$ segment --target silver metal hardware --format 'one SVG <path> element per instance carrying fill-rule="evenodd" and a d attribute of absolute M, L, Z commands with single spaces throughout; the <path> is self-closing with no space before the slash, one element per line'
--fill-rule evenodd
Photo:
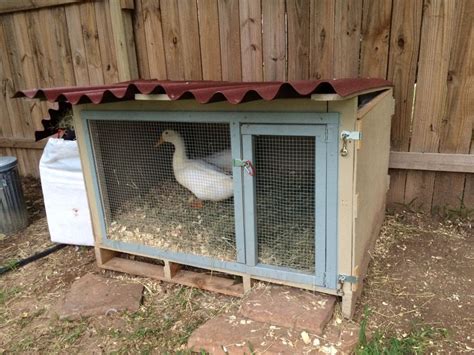
<path fill-rule="evenodd" d="M 341 274 L 338 276 L 338 280 L 341 284 L 342 283 L 346 282 L 354 284 L 354 283 L 358 283 L 358 278 L 355 276 L 349 275 L 345 275 Z"/>
<path fill-rule="evenodd" d="M 362 136 L 361 132 L 357 131 L 342 131 L 341 134 L 342 143 L 342 147 L 340 151 L 340 155 L 344 157 L 348 155 L 348 151 L 347 146 L 348 141 L 357 140 L 361 140 Z"/>

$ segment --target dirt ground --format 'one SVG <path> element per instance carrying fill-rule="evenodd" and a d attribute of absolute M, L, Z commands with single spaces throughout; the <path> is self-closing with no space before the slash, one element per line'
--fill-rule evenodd
<path fill-rule="evenodd" d="M 68 352 L 83 353 L 174 352 L 184 350 L 187 339 L 193 330 L 208 319 L 220 313 L 234 311 L 239 305 L 238 299 L 193 289 L 101 270 L 96 267 L 92 248 L 69 246 L 45 258 L 0 276 L 0 352 Z M 431 351 L 441 353 L 474 352 L 472 326 L 474 322 L 473 289 L 474 269 L 473 226 L 469 220 L 435 221 L 415 212 L 400 210 L 388 214 L 380 237 L 376 245 L 362 297 L 355 318 L 360 322 L 366 306 L 370 311 L 368 326 L 370 331 L 379 331 L 386 337 L 403 337 L 416 329 L 436 329 L 435 336 L 429 338 L 427 346 Z M 75 321 L 59 320 L 54 311 L 74 281 L 87 273 L 92 273 L 143 284 L 145 289 L 142 306 L 138 312 L 86 318 Z M 39 183 L 29 178 L 24 185 L 31 224 L 26 230 L 7 238 L 0 236 L 0 265 L 14 265 L 14 261 L 50 246 L 49 238 Z"/>

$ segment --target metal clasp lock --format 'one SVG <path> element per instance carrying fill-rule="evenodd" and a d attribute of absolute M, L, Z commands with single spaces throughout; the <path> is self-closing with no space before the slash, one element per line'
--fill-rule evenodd
<path fill-rule="evenodd" d="M 255 176 L 256 172 L 254 167 L 250 160 L 245 160 L 245 161 L 237 159 L 234 159 L 233 162 L 233 166 L 238 167 L 243 167 L 246 172 L 251 176 Z"/>
<path fill-rule="evenodd" d="M 342 147 L 340 151 L 341 156 L 346 157 L 348 154 L 347 144 L 349 140 L 360 140 L 361 138 L 361 132 L 355 131 L 342 131 L 341 134 L 342 143 Z"/>

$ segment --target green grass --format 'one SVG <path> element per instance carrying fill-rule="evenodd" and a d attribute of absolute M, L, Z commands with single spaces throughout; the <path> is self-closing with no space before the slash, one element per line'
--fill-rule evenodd
<path fill-rule="evenodd" d="M 424 354 L 430 346 L 432 346 L 434 340 L 447 337 L 447 333 L 446 329 L 436 328 L 429 326 L 421 326 L 415 327 L 410 333 L 403 337 L 399 338 L 393 336 L 387 337 L 379 332 L 375 332 L 374 336 L 368 339 L 367 332 L 367 323 L 370 312 L 366 307 L 361 324 L 359 336 L 359 343 L 355 353 L 358 355 L 387 355 L 410 354 Z"/>
<path fill-rule="evenodd" d="M 0 290 L 0 305 L 3 305 L 10 299 L 20 292 L 21 292 L 21 288 L 17 287 L 13 287 L 15 288 L 4 288 Z"/>

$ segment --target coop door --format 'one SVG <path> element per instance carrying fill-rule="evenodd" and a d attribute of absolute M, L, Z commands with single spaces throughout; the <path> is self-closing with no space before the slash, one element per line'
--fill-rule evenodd
<path fill-rule="evenodd" d="M 336 183 L 336 177 L 331 175 L 332 181 L 328 180 L 328 155 L 328 143 L 330 139 L 326 125 L 258 125 L 242 125 L 243 141 L 243 160 L 251 163 L 253 170 L 247 168 L 244 173 L 244 187 L 246 258 L 247 265 L 261 269 L 266 267 L 272 278 L 306 283 L 310 276 L 315 285 L 329 287 L 335 284 L 333 274 L 328 281 L 328 272 L 335 269 L 335 241 L 327 242 L 328 232 L 334 229 L 335 225 L 328 227 L 328 200 L 336 201 L 335 191 L 327 186 Z M 333 165 L 329 164 L 331 170 L 337 159 L 337 154 Z M 335 224 L 335 217 L 329 223 Z"/>

